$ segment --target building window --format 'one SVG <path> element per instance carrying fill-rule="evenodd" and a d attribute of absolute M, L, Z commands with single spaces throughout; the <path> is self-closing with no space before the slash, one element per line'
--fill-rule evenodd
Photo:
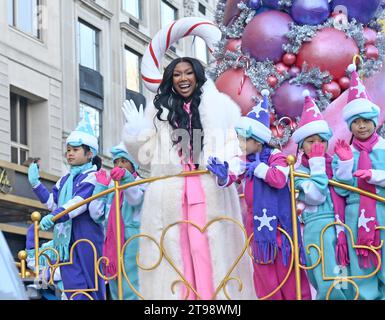
<path fill-rule="evenodd" d="M 80 120 L 84 118 L 84 113 L 87 112 L 89 117 L 90 123 L 95 135 L 98 139 L 99 143 L 99 150 L 102 150 L 102 113 L 100 110 L 83 103 L 80 103 Z"/>
<path fill-rule="evenodd" d="M 100 31 L 89 24 L 79 19 L 78 24 L 78 50 L 79 64 L 85 67 L 87 67 L 96 71 L 99 71 L 100 69 L 99 45 Z"/>
<path fill-rule="evenodd" d="M 199 4 L 198 8 L 199 12 L 200 12 L 204 15 L 206 15 L 206 7 L 200 3 Z"/>
<path fill-rule="evenodd" d="M 122 0 L 122 4 L 123 10 L 127 12 L 138 19 L 141 19 L 141 0 Z"/>
<path fill-rule="evenodd" d="M 140 74 L 141 55 L 131 49 L 126 47 L 125 50 L 125 56 L 126 78 L 126 88 L 137 92 L 142 92 L 140 77 L 141 72 Z"/>
<path fill-rule="evenodd" d="M 10 96 L 11 106 L 10 110 L 11 122 L 11 163 L 21 164 L 28 158 L 29 146 L 28 148 L 27 113 L 28 99 L 24 97 L 11 93 Z"/>
<path fill-rule="evenodd" d="M 8 24 L 16 28 L 37 38 L 41 39 L 41 8 L 40 4 L 41 0 L 8 0 L 7 6 L 8 16 Z"/>
<path fill-rule="evenodd" d="M 177 9 L 172 6 L 167 2 L 163 0 L 161 2 L 161 27 L 163 27 L 169 24 L 177 19 Z"/>
<path fill-rule="evenodd" d="M 202 38 L 196 36 L 195 38 L 194 36 L 194 41 L 195 57 L 203 62 L 203 63 L 208 64 L 208 51 L 207 46 L 205 42 Z"/>

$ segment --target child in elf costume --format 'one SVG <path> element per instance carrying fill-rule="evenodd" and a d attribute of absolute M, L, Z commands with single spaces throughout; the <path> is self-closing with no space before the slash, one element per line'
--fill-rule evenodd
<path fill-rule="evenodd" d="M 385 197 L 385 140 L 375 132 L 378 122 L 380 108 L 370 100 L 365 87 L 361 81 L 356 70 L 354 63 L 347 68 L 352 72 L 347 105 L 343 108 L 343 117 L 353 135 L 351 145 L 344 141 L 338 141 L 335 146 L 335 154 L 333 162 L 334 179 L 343 183 L 351 185 L 375 194 Z M 375 230 L 376 226 L 385 226 L 385 204 L 368 197 L 339 188 L 335 188 L 337 192 L 346 199 L 345 218 L 346 225 L 350 227 L 353 233 L 355 245 L 378 246 L 381 240 L 385 240 L 385 235 L 383 231 Z M 363 248 L 355 249 L 349 245 L 350 271 L 350 276 L 362 276 L 367 275 L 374 271 L 378 260 L 373 252 Z M 383 266 L 373 277 L 361 279 L 354 279 L 359 288 L 359 299 L 371 300 L 378 299 L 385 299 L 385 270 Z M 376 251 L 380 254 L 383 263 L 385 258 L 384 249 Z"/>
<path fill-rule="evenodd" d="M 222 163 L 216 158 L 209 158 L 208 169 L 217 176 L 218 186 L 227 187 L 238 179 L 244 180 L 245 185 L 244 190 L 247 207 L 246 228 L 249 237 L 254 231 L 254 239 L 251 244 L 254 260 L 254 284 L 257 296 L 261 298 L 269 294 L 282 283 L 288 271 L 291 254 L 289 240 L 278 232 L 278 227 L 284 228 L 292 238 L 292 225 L 290 193 L 288 188 L 287 181 L 289 170 L 285 156 L 280 150 L 271 148 L 267 145 L 271 139 L 271 133 L 269 126 L 268 90 L 262 90 L 263 100 L 248 113 L 246 117 L 242 117 L 240 122 L 236 129 L 241 146 L 246 155 L 244 159 L 234 158 L 230 165 L 226 162 Z M 292 272 L 287 281 L 280 290 L 269 299 L 286 300 L 296 299 L 295 280 L 294 272 Z M 302 299 L 311 299 L 310 289 L 305 272 L 301 270 Z"/>
<path fill-rule="evenodd" d="M 92 196 L 96 182 L 95 172 L 99 169 L 101 158 L 97 157 L 98 147 L 98 141 L 93 132 L 87 112 L 77 128 L 68 136 L 66 142 L 67 147 L 66 158 L 70 167 L 70 172 L 59 179 L 50 193 L 40 181 L 39 170 L 37 164 L 31 164 L 28 171 L 28 178 L 35 194 L 39 199 L 51 212 L 40 221 L 40 230 L 47 230 L 54 227 L 53 245 L 59 254 L 61 263 L 70 261 L 70 249 L 77 240 L 88 239 L 95 245 L 97 257 L 94 257 L 94 252 L 88 243 L 81 242 L 74 248 L 73 263 L 69 265 L 65 265 L 60 267 L 64 290 L 74 290 L 65 294 L 70 299 L 74 292 L 85 292 L 96 300 L 105 299 L 105 285 L 103 280 L 97 276 L 98 283 L 95 282 L 96 267 L 93 260 L 101 256 L 103 241 L 103 230 L 101 225 L 93 221 L 89 209 L 89 204 L 85 204 L 54 222 L 51 219 L 68 208 Z M 84 294 L 79 294 L 72 297 L 76 299 L 90 299 Z"/>
<path fill-rule="evenodd" d="M 97 183 L 94 191 L 94 195 L 113 187 L 110 180 L 118 181 L 122 184 L 126 184 L 134 181 L 142 180 L 137 173 L 138 167 L 132 157 L 126 149 L 122 142 L 111 150 L 114 166 L 110 174 L 112 178 L 109 178 L 104 170 L 100 170 L 96 175 Z M 145 189 L 145 185 L 144 184 L 121 190 L 120 195 L 121 247 L 130 238 L 140 233 L 140 215 Z M 102 214 L 96 220 L 101 223 L 107 222 L 106 229 L 106 235 L 103 250 L 103 255 L 109 259 L 109 263 L 106 267 L 106 275 L 110 277 L 116 274 L 117 270 L 116 237 L 116 220 L 115 197 L 113 193 L 111 193 L 95 201 L 96 206 L 98 201 L 103 203 Z M 138 290 L 138 270 L 136 260 L 139 247 L 139 241 L 137 239 L 130 242 L 126 247 L 124 253 L 124 264 L 127 275 L 132 285 Z M 129 286 L 124 277 L 123 280 L 123 300 L 138 300 L 137 296 Z M 117 281 L 116 278 L 109 281 L 109 286 L 111 295 L 114 300 L 118 299 Z"/>
<path fill-rule="evenodd" d="M 294 141 L 302 152 L 301 165 L 295 170 L 310 175 L 310 178 L 295 177 L 295 187 L 299 192 L 298 200 L 306 204 L 301 216 L 304 226 L 303 238 L 305 247 L 311 244 L 321 247 L 320 238 L 323 227 L 335 221 L 344 221 L 344 210 L 345 204 L 344 199 L 335 192 L 334 188 L 328 186 L 328 179 L 332 179 L 332 157 L 326 152 L 329 140 L 332 136 L 332 132 L 317 106 L 311 97 L 309 91 L 305 89 L 304 93 L 305 101 L 300 123 L 292 137 Z M 346 267 L 349 261 L 346 236 L 341 225 L 327 228 L 323 235 L 324 265 L 324 277 L 335 277 L 339 275 L 341 270 L 347 275 Z M 317 291 L 317 300 L 325 300 L 334 280 L 323 280 L 322 267 L 320 263 L 316 268 L 308 270 L 308 276 L 313 286 Z M 336 300 L 345 300 L 350 298 L 347 284 L 338 286 L 332 290 L 329 299 Z M 319 254 L 312 248 L 306 256 L 307 266 L 313 266 L 319 259 Z"/>

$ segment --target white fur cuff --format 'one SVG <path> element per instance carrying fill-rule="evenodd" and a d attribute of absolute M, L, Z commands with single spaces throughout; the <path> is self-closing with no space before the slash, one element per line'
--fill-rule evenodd
<path fill-rule="evenodd" d="M 354 164 L 354 159 L 352 158 L 353 159 L 343 161 L 339 159 L 338 162 L 338 167 L 336 171 L 336 175 L 338 179 L 343 180 L 351 180 L 353 177 L 352 173 Z"/>
<path fill-rule="evenodd" d="M 372 175 L 371 179 L 367 181 L 369 182 L 368 183 L 381 186 L 381 187 L 385 187 L 385 170 L 379 170 L 371 169 Z"/>
<path fill-rule="evenodd" d="M 217 176 L 216 178 L 216 183 L 218 187 L 222 188 L 226 188 L 228 186 L 229 182 L 229 175 L 226 180 L 225 184 L 221 185 L 220 183 L 219 185 L 219 180 Z"/>
<path fill-rule="evenodd" d="M 254 175 L 259 178 L 265 180 L 267 172 L 269 168 L 269 166 L 264 163 L 261 162 L 255 169 L 254 171 Z"/>
<path fill-rule="evenodd" d="M 318 175 L 325 174 L 326 172 L 326 165 L 325 158 L 323 157 L 314 157 L 309 159 L 309 164 L 311 175 Z"/>

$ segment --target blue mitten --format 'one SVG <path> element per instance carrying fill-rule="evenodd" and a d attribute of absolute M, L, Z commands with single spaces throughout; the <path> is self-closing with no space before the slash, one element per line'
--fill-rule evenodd
<path fill-rule="evenodd" d="M 254 175 L 254 172 L 257 166 L 261 163 L 260 158 L 260 154 L 258 153 L 257 152 L 255 161 L 246 163 L 246 177 L 250 179 L 252 179 Z"/>
<path fill-rule="evenodd" d="M 226 161 L 222 164 L 216 157 L 209 157 L 208 162 L 207 169 L 217 176 L 219 185 L 224 185 L 226 182 L 228 178 L 228 171 L 229 166 L 227 162 Z"/>
<path fill-rule="evenodd" d="M 49 214 L 42 218 L 42 220 L 40 222 L 40 229 L 44 231 L 48 230 L 52 227 L 53 227 L 55 223 L 52 220 L 53 217 L 55 217 L 51 214 Z"/>
<path fill-rule="evenodd" d="M 34 187 L 38 185 L 40 183 L 39 178 L 40 178 L 38 165 L 35 163 L 33 163 L 29 166 L 28 171 L 28 179 L 32 187 Z"/>

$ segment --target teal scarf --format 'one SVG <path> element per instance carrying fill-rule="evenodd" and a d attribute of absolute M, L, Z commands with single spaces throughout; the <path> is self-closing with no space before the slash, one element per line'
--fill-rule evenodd
<path fill-rule="evenodd" d="M 58 251 L 59 255 L 61 261 L 69 261 L 69 246 L 71 238 L 72 225 L 72 221 L 70 218 L 67 222 L 59 223 L 55 224 L 54 229 L 54 234 L 53 238 L 54 244 L 54 248 Z M 73 198 L 73 182 L 76 176 L 84 171 L 92 168 L 93 166 L 91 162 L 85 164 L 80 166 L 71 166 L 70 173 L 69 177 L 64 184 L 59 194 L 58 207 L 62 207 L 64 205 Z"/>

